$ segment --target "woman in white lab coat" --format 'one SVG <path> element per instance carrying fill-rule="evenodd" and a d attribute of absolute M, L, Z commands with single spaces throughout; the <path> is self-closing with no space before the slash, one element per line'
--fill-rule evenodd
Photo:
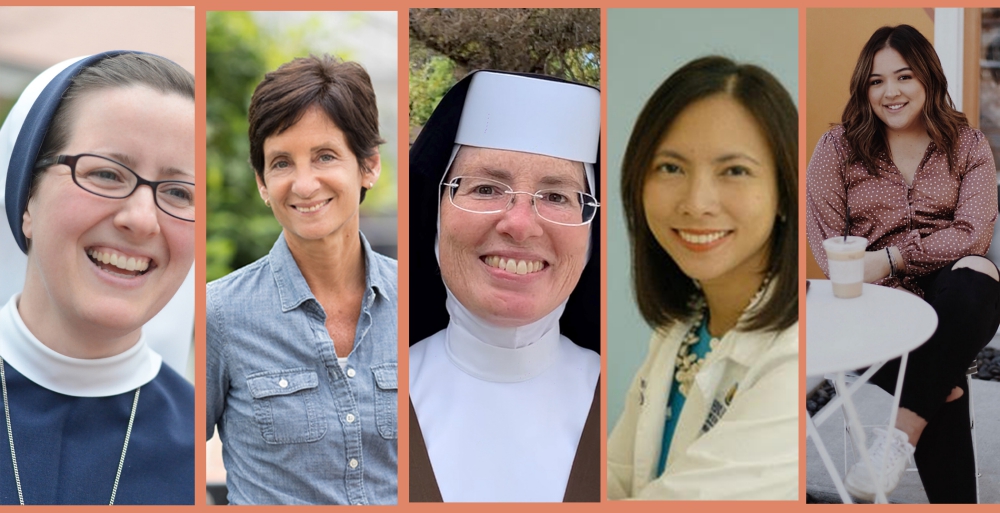
<path fill-rule="evenodd" d="M 797 111 L 787 92 L 773 76 L 757 66 L 738 64 L 722 57 L 706 57 L 690 62 L 670 76 L 650 98 L 635 124 L 622 164 L 622 192 L 632 253 L 633 284 L 640 312 L 655 330 L 647 357 L 626 397 L 624 412 L 610 436 L 608 451 L 608 486 L 610 499 L 798 499 L 798 471 Z"/>

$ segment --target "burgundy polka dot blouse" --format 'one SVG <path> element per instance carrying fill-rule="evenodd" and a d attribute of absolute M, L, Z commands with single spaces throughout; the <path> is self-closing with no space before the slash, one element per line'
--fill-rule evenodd
<path fill-rule="evenodd" d="M 861 162 L 845 166 L 851 151 L 844 136 L 844 128 L 838 124 L 821 138 L 808 165 L 806 183 L 807 237 L 814 256 L 824 273 L 828 275 L 827 260 L 822 245 L 823 240 L 843 233 L 845 222 L 845 206 L 849 201 L 851 217 L 849 234 L 867 238 L 869 251 L 897 245 L 904 259 L 897 278 L 886 278 L 876 283 L 887 286 L 901 286 L 922 295 L 916 279 L 964 256 L 984 254 L 989 248 L 998 211 L 996 169 L 991 150 L 984 133 L 970 127 L 961 128 L 955 162 L 957 168 L 954 173 L 949 168 L 946 154 L 931 141 L 915 173 L 912 185 L 908 186 L 897 168 L 884 153 L 878 158 L 876 176 L 870 175 Z"/>

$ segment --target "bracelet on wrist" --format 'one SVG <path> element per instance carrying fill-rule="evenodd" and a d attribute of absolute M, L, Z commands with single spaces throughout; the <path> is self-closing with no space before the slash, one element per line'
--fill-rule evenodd
<path fill-rule="evenodd" d="M 885 247 L 890 269 L 889 277 L 891 278 L 896 277 L 897 273 L 889 247 Z"/>

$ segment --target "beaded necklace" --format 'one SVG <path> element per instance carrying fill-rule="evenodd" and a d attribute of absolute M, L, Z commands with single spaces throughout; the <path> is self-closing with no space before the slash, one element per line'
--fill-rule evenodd
<path fill-rule="evenodd" d="M 703 295 L 699 295 L 693 302 L 693 308 L 697 313 L 690 328 L 682 339 L 675 361 L 675 370 L 674 379 L 679 383 L 679 391 L 686 398 L 696 376 L 707 359 L 716 348 L 719 342 L 718 338 L 713 337 L 709 345 L 709 349 L 704 356 L 699 358 L 697 354 L 691 353 L 691 348 L 698 343 L 700 338 L 699 333 L 701 327 L 707 316 L 707 306 Z M 770 283 L 772 278 L 769 273 L 764 279 L 759 289 L 748 304 L 747 308 L 757 303 Z"/>

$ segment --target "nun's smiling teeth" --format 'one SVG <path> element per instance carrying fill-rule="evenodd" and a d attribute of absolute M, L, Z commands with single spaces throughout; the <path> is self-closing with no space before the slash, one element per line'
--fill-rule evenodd
<path fill-rule="evenodd" d="M 509 273 L 523 275 L 537 272 L 543 269 L 545 265 L 543 261 L 532 261 L 508 259 L 495 255 L 483 257 L 483 260 L 487 265 L 504 270 Z"/>
<path fill-rule="evenodd" d="M 99 249 L 93 248 L 89 248 L 86 253 L 96 265 L 106 272 L 120 277 L 131 278 L 144 274 L 149 268 L 151 260 L 149 258 L 124 255 L 109 249 L 103 248 Z"/>
<path fill-rule="evenodd" d="M 318 210 L 329 203 L 332 199 L 328 199 L 320 202 L 308 207 L 303 207 L 295 205 L 294 207 L 298 212 L 303 213 L 309 213 L 314 212 Z"/>

